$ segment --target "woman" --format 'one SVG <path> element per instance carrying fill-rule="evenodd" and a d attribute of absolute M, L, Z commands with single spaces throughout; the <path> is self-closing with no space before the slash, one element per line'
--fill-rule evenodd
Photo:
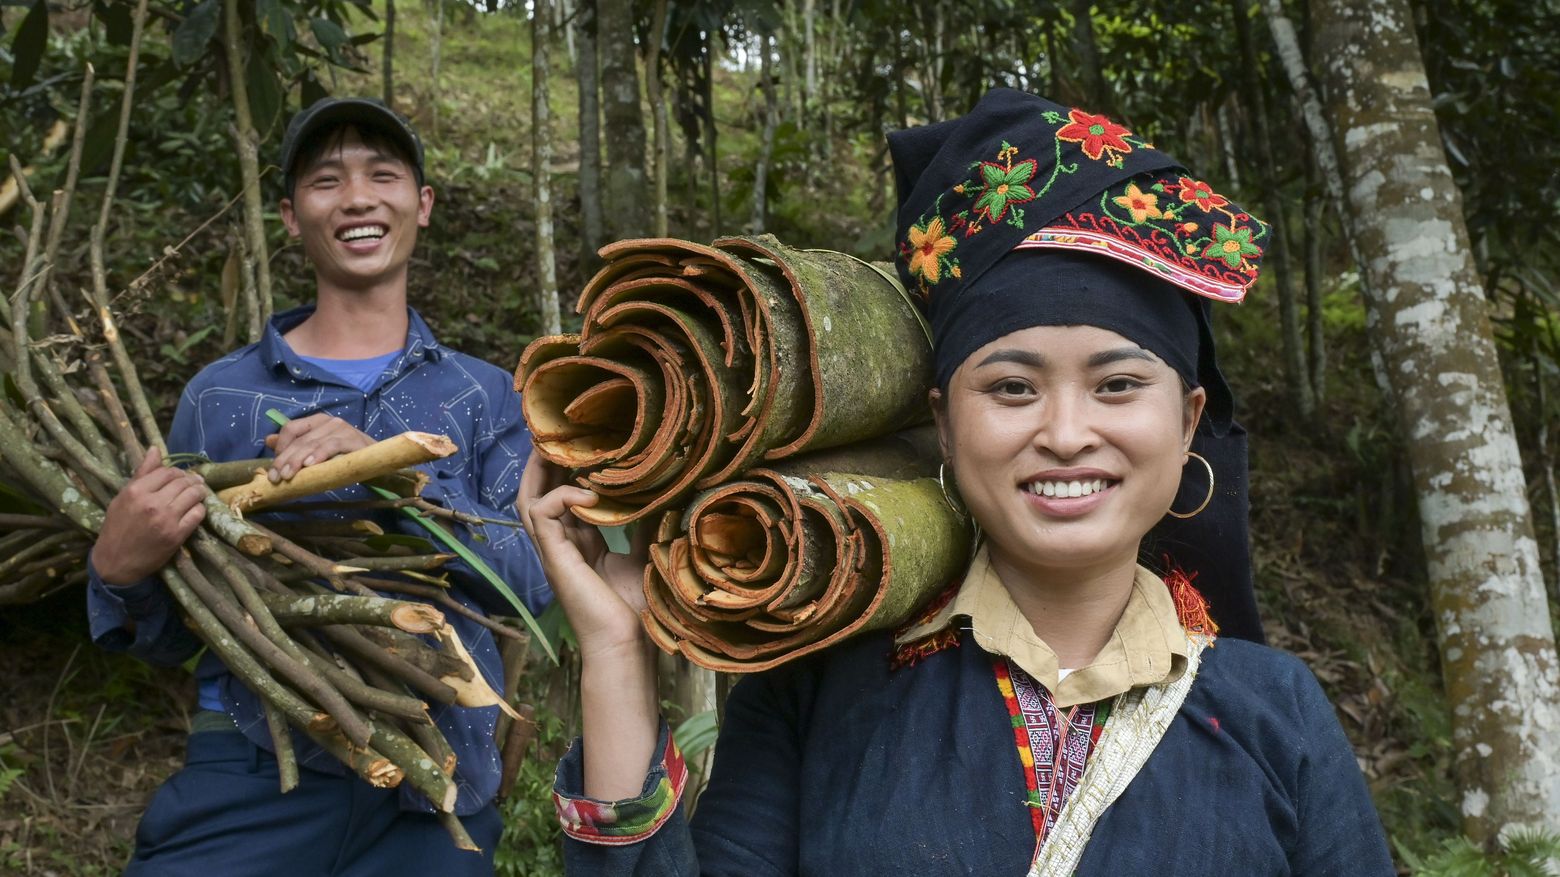
<path fill-rule="evenodd" d="M 1166 515 L 1204 525 L 1170 535 L 1176 556 L 1199 558 L 1198 574 L 1229 589 L 1212 612 L 1249 613 L 1246 563 L 1240 434 L 1214 357 L 1206 303 L 1240 299 L 1253 280 L 1266 227 L 1120 125 L 1019 92 L 994 90 L 966 117 L 890 137 L 900 186 L 900 276 L 924 297 L 933 328 L 938 387 L 931 394 L 951 501 L 965 505 L 985 536 L 964 577 L 897 632 L 870 634 L 738 683 L 729 698 L 711 779 L 690 826 L 676 804 L 687 773 L 657 711 L 652 652 L 639 626 L 641 555 L 607 556 L 598 536 L 568 513 L 596 499 L 533 460 L 521 490 L 521 513 L 579 641 L 583 662 L 584 739 L 560 765 L 557 792 L 571 873 L 664 875 L 1079 874 L 1392 875 L 1393 867 L 1363 780 L 1329 702 L 1299 660 L 1252 643 L 1222 638 L 1186 574 L 1159 576 L 1137 563 L 1145 538 Z"/>

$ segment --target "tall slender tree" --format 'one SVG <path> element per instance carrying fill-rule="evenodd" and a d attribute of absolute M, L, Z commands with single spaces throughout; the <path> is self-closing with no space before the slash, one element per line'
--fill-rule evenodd
<path fill-rule="evenodd" d="M 382 41 L 382 99 L 386 106 L 394 108 L 394 86 L 393 63 L 396 13 L 394 0 L 386 0 Z"/>
<path fill-rule="evenodd" d="M 653 114 L 652 173 L 653 191 L 652 226 L 655 237 L 666 237 L 668 233 L 667 189 L 670 143 L 669 138 L 669 117 L 662 73 L 662 56 L 668 17 L 668 0 L 656 0 L 648 42 L 646 66 L 647 97 Z"/>
<path fill-rule="evenodd" d="M 763 119 L 759 157 L 755 165 L 754 174 L 752 212 L 749 224 L 750 231 L 755 234 L 765 232 L 768 213 L 767 187 L 776 129 L 778 123 L 779 107 L 774 80 L 773 61 L 773 37 L 766 28 L 758 33 L 757 42 L 760 65 L 759 82 L 763 98 Z"/>
<path fill-rule="evenodd" d="M 1524 825 L 1560 832 L 1560 671 L 1521 461 L 1483 289 L 1468 242 L 1459 192 L 1447 166 L 1408 0 L 1312 0 L 1320 76 L 1341 154 L 1347 204 L 1372 288 L 1377 292 L 1375 332 L 1396 394 L 1401 428 L 1412 466 L 1445 681 L 1451 704 L 1464 829 L 1482 842 Z"/>
<path fill-rule="evenodd" d="M 1269 124 L 1269 112 L 1261 66 L 1252 33 L 1249 6 L 1244 0 L 1235 0 L 1231 4 L 1240 54 L 1246 71 L 1242 95 L 1259 159 L 1255 171 L 1267 219 L 1272 225 L 1271 244 L 1267 255 L 1273 267 L 1273 277 L 1279 306 L 1284 375 L 1289 395 L 1304 420 L 1312 420 L 1316 413 L 1316 402 L 1306 366 L 1306 352 L 1302 337 L 1289 241 L 1289 224 L 1277 182 L 1277 160 Z"/>
<path fill-rule="evenodd" d="M 645 166 L 646 140 L 634 35 L 635 14 L 633 0 L 597 0 L 597 47 L 601 61 L 605 125 L 610 134 L 605 140 L 607 160 L 604 177 L 607 234 L 614 239 L 644 237 L 650 230 L 650 194 Z"/>
<path fill-rule="evenodd" d="M 537 286 L 538 306 L 543 334 L 557 334 L 561 329 L 551 195 L 550 170 L 552 155 L 549 97 L 549 71 L 548 48 L 550 40 L 550 0 L 532 0 L 531 39 L 532 47 L 532 137 L 531 166 L 534 189 L 536 248 L 538 271 Z"/>
<path fill-rule="evenodd" d="M 600 100 L 596 0 L 577 0 L 573 25 L 577 46 L 575 66 L 577 87 L 579 146 L 578 190 L 580 199 L 582 264 L 590 266 L 595 263 L 597 249 L 604 243 L 600 130 Z"/>

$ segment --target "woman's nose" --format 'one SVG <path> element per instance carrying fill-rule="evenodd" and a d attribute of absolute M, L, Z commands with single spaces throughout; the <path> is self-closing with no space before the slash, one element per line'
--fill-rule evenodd
<path fill-rule="evenodd" d="M 1069 460 L 1097 446 L 1098 435 L 1090 418 L 1091 407 L 1086 399 L 1080 399 L 1070 394 L 1063 393 L 1056 396 L 1041 410 L 1041 421 L 1035 437 L 1037 448 L 1061 460 Z"/>

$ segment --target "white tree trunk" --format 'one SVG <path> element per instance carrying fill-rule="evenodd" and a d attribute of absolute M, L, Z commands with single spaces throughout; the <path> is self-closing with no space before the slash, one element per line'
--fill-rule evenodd
<path fill-rule="evenodd" d="M 532 168 L 538 266 L 537 296 L 543 334 L 558 334 L 561 330 L 551 197 L 550 170 L 552 151 L 550 132 L 550 109 L 548 103 L 548 47 L 550 26 L 549 0 L 534 0 L 531 27 L 532 55 Z"/>
<path fill-rule="evenodd" d="M 1460 197 L 1445 159 L 1407 0 L 1317 0 L 1313 4 L 1322 82 L 1341 153 L 1349 223 L 1377 300 L 1376 335 L 1396 394 L 1402 431 L 1412 465 L 1446 685 L 1452 709 L 1464 828 L 1476 840 L 1486 840 L 1525 825 L 1560 831 L 1560 686 L 1555 643 L 1519 453 L 1481 281 L 1470 251 Z"/>

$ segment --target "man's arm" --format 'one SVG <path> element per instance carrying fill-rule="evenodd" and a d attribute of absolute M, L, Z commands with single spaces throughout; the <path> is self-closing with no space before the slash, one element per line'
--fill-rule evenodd
<path fill-rule="evenodd" d="M 162 465 L 162 455 L 154 448 L 148 451 L 130 480 L 108 506 L 102 528 L 88 559 L 87 598 L 90 634 L 94 642 L 109 651 L 123 651 L 154 665 L 177 665 L 199 650 L 200 641 L 183 623 L 163 584 L 155 576 L 204 519 L 206 488 L 200 476 Z M 193 432 L 193 412 L 187 398 L 182 398 L 168 441 L 171 448 L 185 446 Z"/>

